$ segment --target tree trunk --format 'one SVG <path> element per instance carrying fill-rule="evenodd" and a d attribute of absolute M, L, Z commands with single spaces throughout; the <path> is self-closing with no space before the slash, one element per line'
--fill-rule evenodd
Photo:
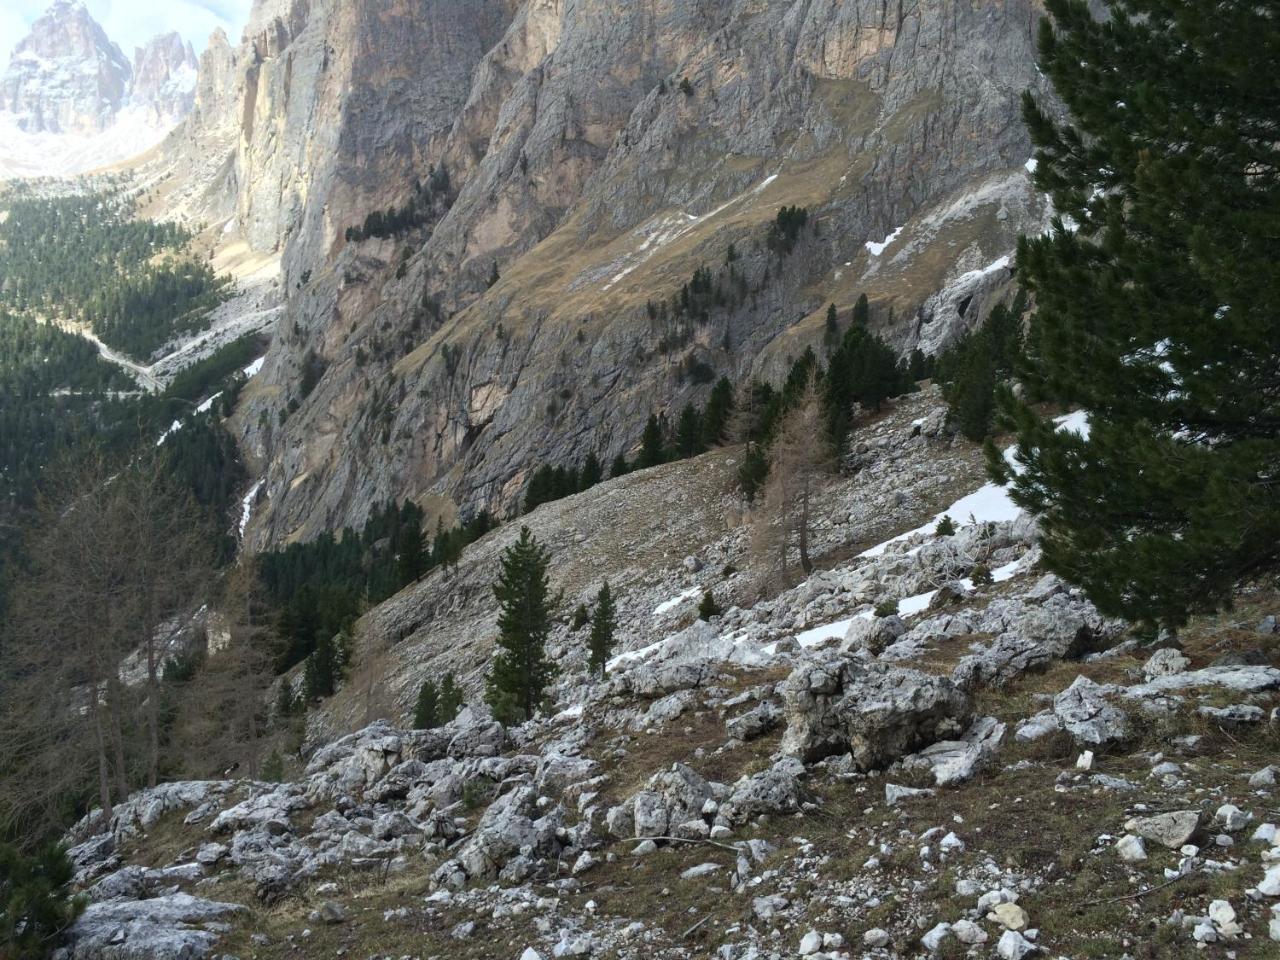
<path fill-rule="evenodd" d="M 109 824 L 113 816 L 113 809 L 108 765 L 106 741 L 103 730 L 98 688 L 96 684 L 91 684 L 89 695 L 89 711 L 95 737 L 98 772 L 99 801 L 101 806 L 104 829 Z"/>
<path fill-rule="evenodd" d="M 107 696 L 111 738 L 114 761 L 117 792 L 123 798 L 128 796 L 129 792 L 128 778 L 123 735 L 120 718 L 121 713 L 118 678 L 110 677 L 107 681 Z"/>
<path fill-rule="evenodd" d="M 809 479 L 806 475 L 801 482 L 801 494 L 799 528 L 799 552 L 801 567 L 806 576 L 812 573 L 813 567 L 808 551 L 808 540 L 810 505 L 810 484 Z"/>

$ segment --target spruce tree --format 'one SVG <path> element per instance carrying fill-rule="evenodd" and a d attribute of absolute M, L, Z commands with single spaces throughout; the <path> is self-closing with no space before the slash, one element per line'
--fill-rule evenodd
<path fill-rule="evenodd" d="M 619 453 L 613 460 L 610 469 L 609 475 L 612 480 L 626 475 L 631 471 L 631 466 L 628 462 L 624 454 Z"/>
<path fill-rule="evenodd" d="M 546 689 L 557 672 L 554 663 L 547 657 L 545 646 L 551 623 L 548 577 L 549 555 L 533 536 L 528 527 L 523 527 L 518 541 L 506 550 L 501 559 L 501 571 L 493 589 L 500 606 L 498 647 L 487 682 L 486 699 L 498 719 L 508 723 L 530 719 L 543 702 Z"/>
<path fill-rule="evenodd" d="M 715 598 L 712 590 L 709 588 L 704 592 L 699 604 L 698 611 L 699 618 L 704 621 L 708 621 L 718 616 L 723 612 Z"/>
<path fill-rule="evenodd" d="M 859 297 L 855 304 L 852 316 L 852 325 L 856 327 L 866 327 L 870 318 L 869 302 L 866 294 L 862 293 Z"/>
<path fill-rule="evenodd" d="M 590 672 L 604 678 L 608 660 L 614 645 L 614 635 L 616 627 L 616 604 L 612 596 L 609 585 L 606 581 L 599 591 L 592 621 L 589 639 L 590 659 Z"/>
<path fill-rule="evenodd" d="M 705 448 L 714 447 L 724 442 L 728 434 L 729 422 L 734 410 L 734 392 L 731 382 L 725 377 L 721 377 L 712 389 L 703 417 L 702 426 L 702 441 Z"/>
<path fill-rule="evenodd" d="M 450 671 L 445 676 L 440 686 L 439 699 L 439 713 L 441 724 L 449 723 L 456 719 L 464 703 L 464 697 L 461 688 L 457 685 L 454 673 Z"/>
<path fill-rule="evenodd" d="M 340 674 L 340 653 L 334 639 L 325 631 L 320 636 L 314 651 L 307 657 L 304 672 L 304 689 L 306 700 L 311 701 L 330 696 L 335 692 L 338 678 Z"/>
<path fill-rule="evenodd" d="M 56 844 L 48 844 L 28 854 L 7 843 L 0 843 L 0 956 L 17 960 L 38 960 L 49 956 L 60 943 L 65 929 L 71 925 L 86 906 L 86 897 L 73 895 L 72 882 L 75 871 L 64 849 Z"/>
<path fill-rule="evenodd" d="M 837 308 L 834 303 L 830 303 L 826 315 L 824 329 L 824 343 L 829 349 L 839 340 L 839 325 Z"/>
<path fill-rule="evenodd" d="M 675 443 L 677 456 L 682 459 L 693 457 L 702 453 L 704 449 L 702 439 L 702 418 L 698 410 L 691 404 L 686 404 L 681 413 L 677 426 L 676 439 Z"/>
<path fill-rule="evenodd" d="M 1014 500 L 1041 518 L 1045 561 L 1052 570 L 1082 587 L 1102 612 L 1177 629 L 1193 613 L 1223 608 L 1241 580 L 1275 569 L 1280 557 L 1280 216 L 1280 153 L 1275 126 L 1280 109 L 1274 66 L 1280 61 L 1280 34 L 1273 5 L 1175 0 L 1115 0 L 1105 23 L 1094 20 L 1084 0 L 1046 0 L 1051 19 L 1041 25 L 1041 67 L 1074 119 L 1061 126 L 1028 95 L 1023 112 L 1037 150 L 1036 186 L 1051 195 L 1059 217 L 1048 234 L 1020 242 L 1017 269 L 1037 301 L 1023 379 L 1031 392 L 1087 410 L 1088 431 L 1061 429 L 1005 392 L 1001 406 L 1018 433 L 1017 474 L 990 448 L 993 475 L 1014 482 Z"/>
<path fill-rule="evenodd" d="M 603 467 L 595 452 L 591 452 L 588 456 L 579 475 L 579 491 L 584 491 L 600 483 L 603 478 Z"/>
<path fill-rule="evenodd" d="M 753 503 L 769 473 L 769 463 L 762 445 L 755 442 L 748 442 L 737 471 L 739 484 L 748 503 Z"/>
<path fill-rule="evenodd" d="M 440 690 L 433 679 L 429 678 L 422 682 L 416 703 L 414 717 L 414 729 L 432 729 L 441 725 L 440 708 Z"/>
<path fill-rule="evenodd" d="M 663 431 L 661 423 L 656 415 L 651 414 L 647 422 L 642 435 L 640 454 L 636 466 L 641 469 L 652 467 L 664 463 L 666 459 Z"/>

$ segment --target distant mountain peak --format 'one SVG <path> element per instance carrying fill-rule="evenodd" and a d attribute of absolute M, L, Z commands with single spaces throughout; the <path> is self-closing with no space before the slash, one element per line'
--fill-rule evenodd
<path fill-rule="evenodd" d="M 0 83 L 0 109 L 17 115 L 20 128 L 30 133 L 53 132 L 97 133 L 109 126 L 126 99 L 132 67 L 118 45 L 113 43 L 79 0 L 58 0 L 33 24 L 30 33 L 14 48 L 8 69 Z"/>
<path fill-rule="evenodd" d="M 92 167 L 115 163 L 150 147 L 191 110 L 199 65 L 191 45 L 175 32 L 160 34 L 136 49 L 132 62 L 89 12 L 82 0 L 55 0 L 13 50 L 8 67 L 0 79 L 0 126 L 5 132 L 0 152 L 0 176 L 77 173 Z M 54 149 L 50 137 L 75 139 L 66 149 Z"/>

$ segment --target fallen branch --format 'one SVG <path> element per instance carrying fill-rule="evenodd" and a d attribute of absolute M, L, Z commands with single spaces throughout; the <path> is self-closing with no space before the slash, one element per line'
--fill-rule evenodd
<path fill-rule="evenodd" d="M 737 846 L 722 843 L 708 839 L 695 839 L 666 836 L 655 836 L 651 837 L 636 838 L 641 841 L 646 840 L 651 840 L 655 842 L 663 841 L 676 843 L 699 844 L 711 845 L 731 852 L 738 853 L 742 852 L 741 848 Z"/>
<path fill-rule="evenodd" d="M 684 932 L 681 938 L 683 939 L 687 938 L 699 928 L 711 919 L 711 914 L 708 914 Z"/>
<path fill-rule="evenodd" d="M 1179 876 L 1159 885 L 1140 892 L 1109 899 L 1105 898 L 1087 901 L 1082 906 L 1087 906 L 1116 903 L 1139 899 L 1173 885 L 1191 874 L 1180 874 Z"/>

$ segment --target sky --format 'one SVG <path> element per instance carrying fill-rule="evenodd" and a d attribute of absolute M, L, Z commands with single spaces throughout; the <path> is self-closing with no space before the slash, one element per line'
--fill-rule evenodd
<path fill-rule="evenodd" d="M 134 50 L 156 34 L 176 30 L 191 42 L 198 56 L 203 51 L 209 34 L 220 25 L 235 43 L 247 21 L 252 0 L 117 0 L 84 0 L 89 12 L 103 27 L 108 36 L 118 44 L 128 58 L 132 59 Z M 27 33 L 31 23 L 47 9 L 52 0 L 0 0 L 0 71 L 7 65 L 11 50 Z"/>

